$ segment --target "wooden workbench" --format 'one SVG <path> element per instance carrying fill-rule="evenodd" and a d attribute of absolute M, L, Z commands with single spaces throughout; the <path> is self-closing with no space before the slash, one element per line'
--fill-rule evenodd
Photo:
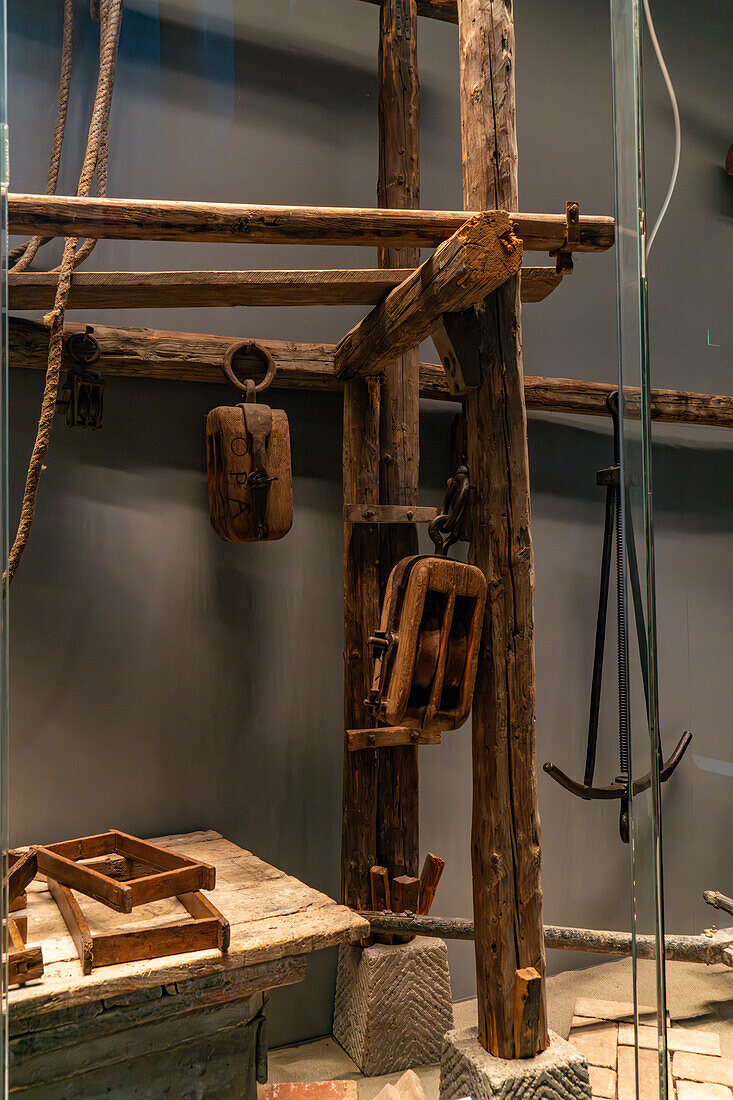
<path fill-rule="evenodd" d="M 216 866 L 217 888 L 207 895 L 231 923 L 229 952 L 207 951 L 98 968 L 86 977 L 57 907 L 40 877 L 28 890 L 28 944 L 42 943 L 46 974 L 41 980 L 10 991 L 11 1096 L 36 1100 L 175 1096 L 179 1100 L 255 1096 L 255 1062 L 261 1053 L 263 991 L 300 981 L 305 975 L 307 953 L 368 934 L 368 924 L 351 911 L 211 831 L 157 839 L 157 843 Z M 185 915 L 176 899 L 139 907 L 125 917 L 81 895 L 77 896 L 93 933 L 173 922 Z"/>

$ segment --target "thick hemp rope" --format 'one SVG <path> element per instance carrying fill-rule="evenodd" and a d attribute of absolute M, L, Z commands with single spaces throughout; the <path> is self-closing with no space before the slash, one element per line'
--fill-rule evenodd
<path fill-rule="evenodd" d="M 9 556 L 7 570 L 3 577 L 4 590 L 12 580 L 28 541 L 33 519 L 39 482 L 55 416 L 63 348 L 64 319 L 73 272 L 77 262 L 90 252 L 96 242 L 85 241 L 77 253 L 78 237 L 68 237 L 65 243 L 53 309 L 43 320 L 50 327 L 48 359 L 44 391 L 36 438 L 28 469 L 18 529 Z M 98 81 L 84 160 L 76 195 L 80 197 L 89 195 L 95 172 L 101 168 L 99 174 L 106 188 L 107 133 L 122 13 L 122 0 L 100 0 L 100 60 Z M 27 245 L 33 245 L 34 237 Z"/>

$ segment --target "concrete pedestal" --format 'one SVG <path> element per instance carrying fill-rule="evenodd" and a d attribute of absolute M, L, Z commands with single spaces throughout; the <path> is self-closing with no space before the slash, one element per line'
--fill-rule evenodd
<path fill-rule="evenodd" d="M 441 1059 L 440 1100 L 455 1100 L 466 1097 L 476 1100 L 551 1100 L 591 1100 L 591 1090 L 586 1060 L 575 1047 L 551 1032 L 550 1045 L 541 1055 L 530 1059 L 505 1060 L 493 1057 L 478 1043 L 476 1027 L 460 1031 L 451 1031 L 446 1036 Z"/>
<path fill-rule="evenodd" d="M 440 1060 L 445 1034 L 454 1026 L 446 943 L 436 938 L 417 937 L 411 943 L 391 946 L 378 944 L 365 948 L 342 945 L 339 956 L 333 1030 L 333 1035 L 365 1075 L 372 1076 L 385 1074 L 434 1063 Z"/>

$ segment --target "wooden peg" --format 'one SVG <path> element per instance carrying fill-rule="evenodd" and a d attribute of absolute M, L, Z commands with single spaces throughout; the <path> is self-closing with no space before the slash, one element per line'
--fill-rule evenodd
<path fill-rule="evenodd" d="M 420 880 L 414 877 L 405 875 L 393 877 L 391 887 L 391 910 L 396 913 L 410 912 L 417 913 L 420 887 Z M 393 943 L 408 943 L 415 937 L 410 935 L 394 935 Z"/>
<path fill-rule="evenodd" d="M 428 915 L 445 865 L 445 861 L 432 853 L 427 853 L 419 882 L 419 901 L 417 913 L 421 915 Z"/>
<path fill-rule="evenodd" d="M 391 909 L 389 874 L 386 867 L 374 865 L 370 870 L 371 897 L 373 910 L 378 912 Z M 394 936 L 390 933 L 375 933 L 373 939 L 377 942 L 389 945 L 394 944 Z"/>
<path fill-rule="evenodd" d="M 532 966 L 515 971 L 514 1002 L 514 1039 L 515 1057 L 520 1058 L 533 1057 L 544 1049 L 541 1034 L 542 1023 L 541 1019 L 542 1005 L 542 981 L 540 973 Z"/>

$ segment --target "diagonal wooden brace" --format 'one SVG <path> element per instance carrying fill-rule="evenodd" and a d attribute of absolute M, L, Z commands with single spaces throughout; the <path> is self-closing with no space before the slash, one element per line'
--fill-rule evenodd
<path fill-rule="evenodd" d="M 443 314 L 466 310 L 519 272 L 522 258 L 522 242 L 515 234 L 508 214 L 502 211 L 489 211 L 474 216 L 437 248 L 433 255 L 417 268 L 342 339 L 335 351 L 335 372 L 338 377 L 347 378 L 378 373 L 397 357 L 416 346 L 430 335 Z"/>

